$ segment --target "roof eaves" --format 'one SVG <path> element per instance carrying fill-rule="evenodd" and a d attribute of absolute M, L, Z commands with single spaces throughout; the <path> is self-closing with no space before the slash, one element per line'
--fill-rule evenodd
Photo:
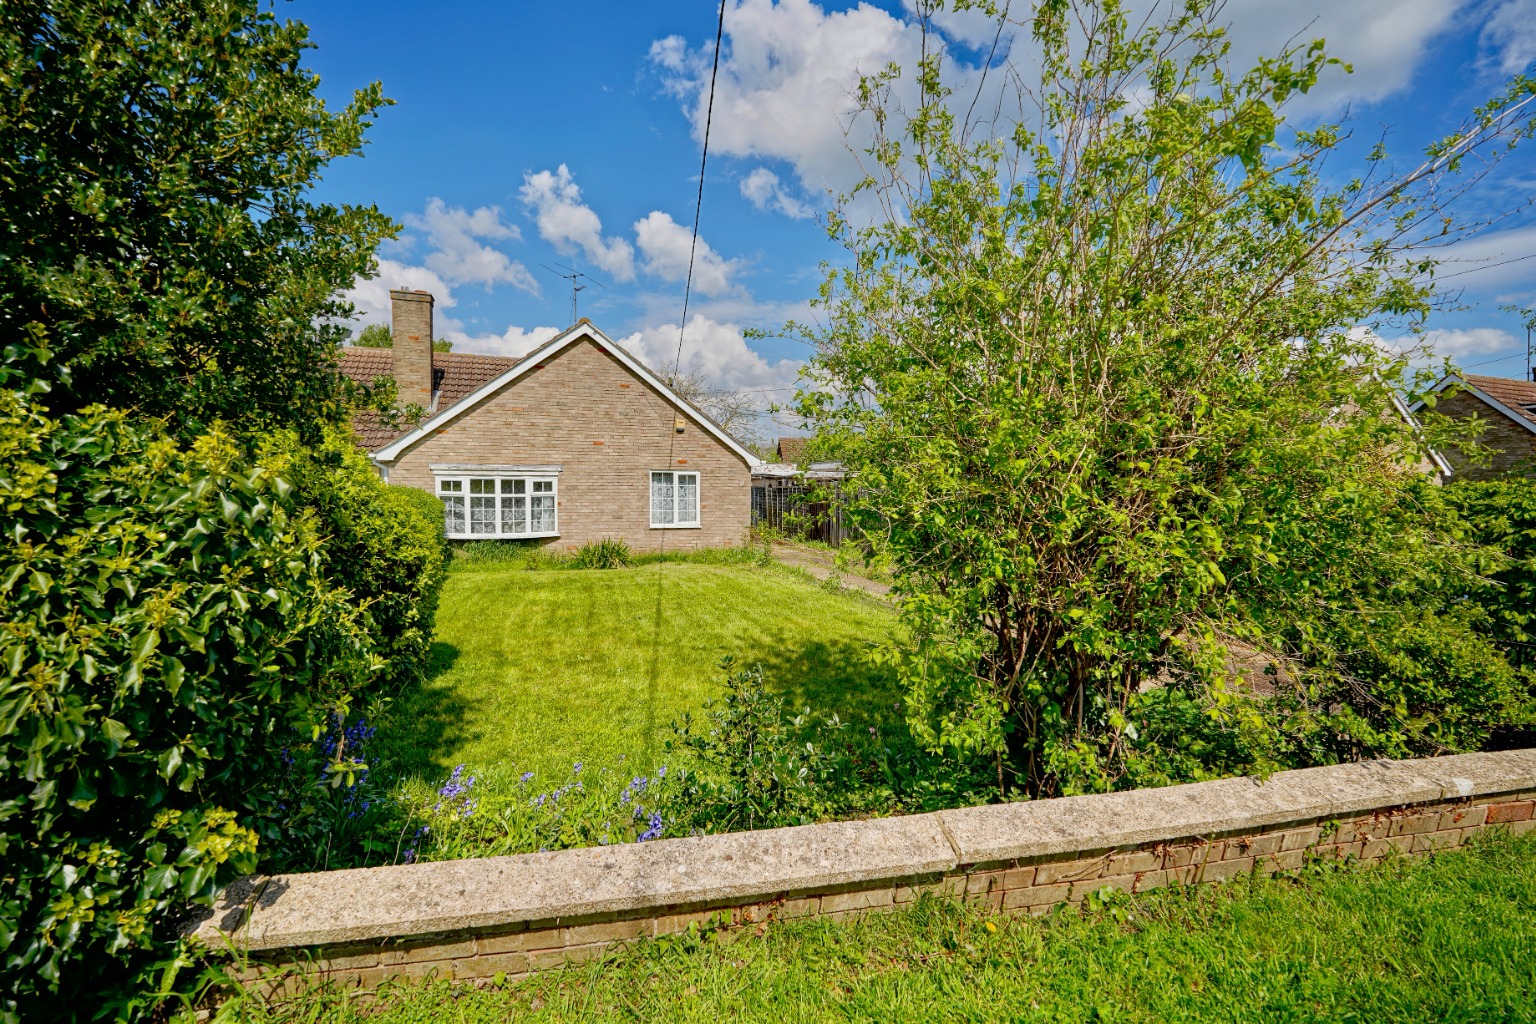
<path fill-rule="evenodd" d="M 467 412 L 481 400 L 509 385 L 538 365 L 541 359 L 558 352 L 581 337 L 589 336 L 606 348 L 629 369 L 662 395 L 665 399 L 699 417 L 705 429 L 746 461 L 749 468 L 757 466 L 761 460 L 692 403 L 678 395 L 641 363 L 589 321 L 583 320 L 540 345 L 491 381 L 461 398 L 411 431 L 373 453 L 373 459 L 379 463 L 393 462 L 413 445 Z"/>
<path fill-rule="evenodd" d="M 1522 413 L 1510 407 L 1462 377 L 1454 374 L 1447 376 L 1431 388 L 1432 392 L 1439 393 L 1452 384 L 1456 384 L 1531 433 L 1536 434 L 1536 422 Z M 1426 405 L 1422 399 L 1415 402 L 1411 409 L 1415 413 Z"/>

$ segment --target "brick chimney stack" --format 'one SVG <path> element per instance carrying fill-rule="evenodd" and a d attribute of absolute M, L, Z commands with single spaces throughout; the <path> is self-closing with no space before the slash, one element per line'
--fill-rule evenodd
<path fill-rule="evenodd" d="M 390 293 L 392 310 L 393 376 L 396 383 L 399 406 L 417 405 L 424 410 L 432 410 L 433 376 L 433 296 L 426 291 L 393 289 Z"/>

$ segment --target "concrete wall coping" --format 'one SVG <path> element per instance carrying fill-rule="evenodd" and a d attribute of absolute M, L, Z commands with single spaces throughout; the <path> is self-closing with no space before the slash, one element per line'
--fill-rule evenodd
<path fill-rule="evenodd" d="M 1135 791 L 976 807 L 894 818 L 845 822 L 523 855 L 252 878 L 236 885 L 189 927 L 189 934 L 215 948 L 229 944 L 253 952 L 478 931 L 698 905 L 771 901 L 779 896 L 943 874 L 961 867 L 1178 840 L 1372 811 L 1536 789 L 1536 749 L 1395 762 L 1377 761 L 1281 772 L 1263 781 L 1246 777 Z"/>

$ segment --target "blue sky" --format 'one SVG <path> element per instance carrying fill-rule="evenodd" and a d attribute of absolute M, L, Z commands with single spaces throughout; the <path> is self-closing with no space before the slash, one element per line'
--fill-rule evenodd
<path fill-rule="evenodd" d="M 319 193 L 325 200 L 374 203 L 407 226 L 400 241 L 385 248 L 380 279 L 361 283 L 352 295 L 368 321 L 385 320 L 384 292 L 391 286 L 427 287 L 439 298 L 439 330 L 461 350 L 519 354 L 570 320 L 570 287 L 543 265 L 572 265 L 602 282 L 581 294 L 581 312 L 654 365 L 669 364 L 675 352 L 699 158 L 701 69 L 713 40 L 716 9 L 710 2 L 455 2 L 430 5 L 344 0 L 298 0 L 278 5 L 278 15 L 307 21 L 318 48 L 307 57 L 332 103 L 375 78 L 396 103 L 380 116 L 365 157 L 334 163 Z M 828 190 L 846 187 L 857 175 L 841 126 L 858 73 L 915 55 L 917 34 L 901 2 L 856 5 L 805 0 L 731 0 L 701 227 L 702 246 L 682 363 L 725 387 L 753 392 L 762 402 L 788 398 L 805 349 L 792 341 L 743 339 L 743 331 L 806 316 L 824 261 L 840 256 L 818 218 Z M 1289 36 L 1324 37 L 1356 73 L 1331 75 L 1294 114 L 1299 118 L 1336 117 L 1347 110 L 1357 136 L 1373 140 L 1383 131 L 1405 161 L 1536 56 L 1536 0 L 1231 0 L 1226 7 L 1238 60 L 1271 51 Z M 1439 314 L 1429 324 L 1436 347 L 1476 372 L 1519 377 L 1524 367 L 1525 332 L 1501 303 L 1536 304 L 1536 217 L 1521 212 L 1453 253 L 1463 309 Z M 1519 151 L 1472 200 L 1482 208 L 1510 208 L 1536 197 L 1536 150 Z M 959 53 L 982 38 L 982 26 L 963 18 L 945 24 Z"/>

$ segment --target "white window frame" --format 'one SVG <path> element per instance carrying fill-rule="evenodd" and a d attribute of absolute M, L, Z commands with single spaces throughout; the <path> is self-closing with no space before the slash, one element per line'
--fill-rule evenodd
<path fill-rule="evenodd" d="M 435 471 L 437 497 L 444 502 L 444 531 L 447 538 L 456 540 L 545 539 L 559 536 L 559 507 L 558 472 L 531 472 L 498 467 L 468 468 L 455 467 L 452 471 Z M 474 532 L 476 499 L 483 501 L 488 498 L 491 502 L 491 531 Z M 551 529 L 533 530 L 537 499 L 547 499 L 547 510 L 551 518 Z M 509 522 L 510 515 L 517 507 L 517 499 L 521 499 L 521 521 L 526 528 L 519 533 Z M 462 526 L 458 531 L 451 528 L 455 517 Z M 457 502 L 458 516 L 450 515 L 454 507 L 450 502 Z"/>
<path fill-rule="evenodd" d="M 647 478 L 647 492 L 648 520 L 651 529 L 702 529 L 702 493 L 701 474 L 695 470 L 651 470 Z M 672 513 L 672 522 L 659 522 L 656 513 L 655 494 L 656 478 L 663 475 L 671 477 L 673 490 Z M 680 522 L 676 519 L 678 508 L 677 493 L 679 477 L 692 477 L 694 486 L 694 520 Z"/>

